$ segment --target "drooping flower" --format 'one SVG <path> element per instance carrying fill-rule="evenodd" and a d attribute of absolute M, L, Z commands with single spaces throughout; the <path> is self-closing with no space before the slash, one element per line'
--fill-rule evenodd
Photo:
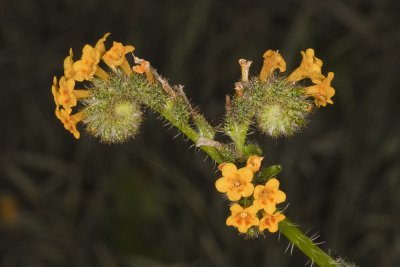
<path fill-rule="evenodd" d="M 319 83 L 325 78 L 321 73 L 321 68 L 323 64 L 322 60 L 319 59 L 315 57 L 315 53 L 313 49 L 310 48 L 305 51 L 301 51 L 302 59 L 300 66 L 293 71 L 288 77 L 287 80 L 290 82 L 296 82 L 306 78 L 310 78 L 314 84 L 318 84 Z"/>
<path fill-rule="evenodd" d="M 279 190 L 279 182 L 276 178 L 272 178 L 267 181 L 265 185 L 257 185 L 254 190 L 254 200 L 253 205 L 260 209 L 264 209 L 267 213 L 272 214 L 276 209 L 276 204 L 283 203 L 286 199 L 286 195 L 283 191 Z"/>
<path fill-rule="evenodd" d="M 59 82 L 58 99 L 58 103 L 61 105 L 65 108 L 69 108 L 73 107 L 77 105 L 77 100 L 74 94 L 73 93 L 75 85 L 75 81 L 72 79 L 65 79 L 65 77 L 61 77 Z"/>
<path fill-rule="evenodd" d="M 261 157 L 253 155 L 248 158 L 246 167 L 250 168 L 253 172 L 254 173 L 255 173 L 260 170 L 261 165 L 261 161 L 262 161 L 264 157 Z"/>
<path fill-rule="evenodd" d="M 285 219 L 285 215 L 279 212 L 277 212 L 273 214 L 265 213 L 265 215 L 261 219 L 259 225 L 259 230 L 261 231 L 265 231 L 263 230 L 268 229 L 269 232 L 274 233 L 278 231 L 278 226 L 279 222 Z"/>
<path fill-rule="evenodd" d="M 253 177 L 253 173 L 251 169 L 247 167 L 244 167 L 239 169 L 232 163 L 221 163 L 218 168 L 222 171 L 222 177 L 217 180 L 215 184 L 217 190 L 222 193 L 226 193 L 229 200 L 233 201 L 237 201 L 242 197 L 246 197 L 250 196 L 253 192 L 254 186 L 251 182 Z"/>
<path fill-rule="evenodd" d="M 228 226 L 232 226 L 237 227 L 239 232 L 244 233 L 245 233 L 253 226 L 259 226 L 260 222 L 256 215 L 258 210 L 253 206 L 246 208 L 241 207 L 239 204 L 235 204 L 230 207 L 231 215 L 227 218 L 226 223 Z"/>
<path fill-rule="evenodd" d="M 69 54 L 70 55 L 66 57 L 64 61 L 64 75 L 66 79 L 74 79 L 75 75 L 75 72 L 73 68 L 73 62 L 74 64 L 73 57 L 73 52 L 71 47 L 70 49 Z"/>
<path fill-rule="evenodd" d="M 108 74 L 98 65 L 101 57 L 105 53 L 105 48 L 104 43 L 109 33 L 107 33 L 96 43 L 95 48 L 87 44 L 83 47 L 81 59 L 73 63 L 72 67 L 74 72 L 72 77 L 77 81 L 81 81 L 88 80 L 88 81 L 92 80 L 94 75 L 104 80 L 108 80 Z"/>
<path fill-rule="evenodd" d="M 141 74 L 145 73 L 146 76 L 149 83 L 153 83 L 155 80 L 154 75 L 151 69 L 150 64 L 149 62 L 145 60 L 141 60 L 139 64 L 140 65 L 133 66 L 132 69 L 135 72 Z"/>
<path fill-rule="evenodd" d="M 121 67 L 126 74 L 131 75 L 132 71 L 128 62 L 126 59 L 125 55 L 130 52 L 133 52 L 135 48 L 134 47 L 130 45 L 124 46 L 120 43 L 114 41 L 112 47 L 106 52 L 105 53 L 102 58 L 105 63 L 111 68 L 112 68 L 114 71 L 117 66 Z"/>
<path fill-rule="evenodd" d="M 73 87 L 75 87 L 75 81 L 72 79 L 66 79 L 63 75 L 58 82 L 56 77 L 53 78 L 52 92 L 57 109 L 61 105 L 64 109 L 69 110 L 73 107 L 77 105 L 77 100 L 80 99 L 86 98 L 90 96 L 90 90 L 77 90 Z"/>
<path fill-rule="evenodd" d="M 325 107 L 328 104 L 326 103 L 333 104 L 333 102 L 330 98 L 334 96 L 335 92 L 334 88 L 331 87 L 331 82 L 334 77 L 334 73 L 333 72 L 329 72 L 326 78 L 321 81 L 321 83 L 311 86 L 305 88 L 305 94 L 308 96 L 314 97 L 314 101 L 317 107 L 320 107 L 321 105 Z"/>
<path fill-rule="evenodd" d="M 75 74 L 74 79 L 81 82 L 85 80 L 92 80 L 92 79 L 96 72 L 98 68 L 98 64 L 100 60 L 100 52 L 96 49 L 89 45 L 85 45 L 82 51 L 82 55 L 81 59 L 75 62 L 74 61 L 73 67 Z"/>
<path fill-rule="evenodd" d="M 55 113 L 57 117 L 63 124 L 65 129 L 72 133 L 76 139 L 80 139 L 80 134 L 76 127 L 78 122 L 80 122 L 83 118 L 84 117 L 84 113 L 83 112 L 79 112 L 75 114 L 71 115 L 69 110 L 61 109 L 57 109 L 56 107 Z"/>
<path fill-rule="evenodd" d="M 285 72 L 286 70 L 286 63 L 282 56 L 280 55 L 278 51 L 269 50 L 265 52 L 263 56 L 264 58 L 263 66 L 260 73 L 260 80 L 262 81 L 266 81 L 267 79 L 275 69 L 279 68 L 280 72 Z"/>
<path fill-rule="evenodd" d="M 103 56 L 106 50 L 105 47 L 104 43 L 106 40 L 106 38 L 111 34 L 109 33 L 105 33 L 103 37 L 99 39 L 95 46 L 95 49 L 99 51 L 101 57 L 102 56 Z"/>

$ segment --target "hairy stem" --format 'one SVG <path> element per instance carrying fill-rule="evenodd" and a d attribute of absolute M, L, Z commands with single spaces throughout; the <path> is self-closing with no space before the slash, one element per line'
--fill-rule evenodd
<path fill-rule="evenodd" d="M 160 115 L 162 116 L 189 138 L 192 142 L 196 143 L 199 137 L 199 134 L 186 123 L 182 123 L 182 122 L 177 120 L 173 117 L 171 113 L 166 110 L 162 110 L 161 112 L 160 110 Z M 205 152 L 217 163 L 221 163 L 224 161 L 223 158 L 215 147 L 203 146 L 199 147 Z"/>
<path fill-rule="evenodd" d="M 319 266 L 325 267 L 334 266 L 338 266 L 332 258 L 315 244 L 314 244 L 312 240 L 299 230 L 299 228 L 297 227 L 287 219 L 286 219 L 279 224 L 279 228 L 280 232 L 284 235 L 313 262 Z M 189 139 L 195 143 L 199 137 L 198 133 L 194 130 L 187 124 L 178 121 L 167 111 L 161 111 L 160 114 L 186 135 Z M 222 163 L 223 159 L 219 152 L 213 147 L 202 146 L 201 149 L 207 153 L 214 161 L 218 163 Z M 246 131 L 247 134 L 247 128 Z"/>
<path fill-rule="evenodd" d="M 322 250 L 315 244 L 314 244 L 312 240 L 303 233 L 291 222 L 287 218 L 285 220 L 279 223 L 279 228 L 280 232 L 288 238 L 293 244 L 295 246 L 300 250 L 308 257 L 309 257 L 311 261 L 317 265 L 322 267 L 337 266 L 336 262 L 326 253 Z"/>
<path fill-rule="evenodd" d="M 234 142 L 236 147 L 236 151 L 240 153 L 238 154 L 243 154 L 243 151 L 246 139 L 249 126 L 249 124 L 235 124 L 233 128 L 229 133 L 231 138 Z"/>

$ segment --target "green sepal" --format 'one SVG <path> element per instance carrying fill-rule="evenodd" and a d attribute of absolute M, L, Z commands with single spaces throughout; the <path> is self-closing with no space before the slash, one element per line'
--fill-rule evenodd
<path fill-rule="evenodd" d="M 262 150 L 258 145 L 254 144 L 248 144 L 244 146 L 243 150 L 243 154 L 247 159 L 250 156 L 254 155 L 261 156 L 262 154 Z"/>
<path fill-rule="evenodd" d="M 256 182 L 259 183 L 263 183 L 267 181 L 269 179 L 276 176 L 278 174 L 282 171 L 282 166 L 280 165 L 273 165 L 268 167 L 267 167 L 259 173 L 259 174 L 256 179 Z"/>

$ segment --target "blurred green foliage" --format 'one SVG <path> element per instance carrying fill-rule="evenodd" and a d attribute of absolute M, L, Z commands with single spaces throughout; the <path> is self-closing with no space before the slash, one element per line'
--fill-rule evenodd
<path fill-rule="evenodd" d="M 287 61 L 289 72 L 300 62 L 300 51 L 312 46 L 324 63 L 323 72 L 334 71 L 335 104 L 315 113 L 307 129 L 293 138 L 273 140 L 258 134 L 251 135 L 263 146 L 267 165 L 282 164 L 283 170 L 279 177 L 290 204 L 285 213 L 311 235 L 318 231 L 323 248 L 365 266 L 400 266 L 400 197 L 400 124 L 398 63 L 400 59 L 400 4 L 392 0 L 280 1 L 243 0 L 221 1 L 202 0 L 188 1 L 101 1 L 1 0 L 0 5 L 0 66 L 1 72 L 0 109 L 3 121 L 0 132 L 0 265 L 5 266 L 287 266 L 300 266 L 307 261 L 301 253 L 286 251 L 287 241 L 276 234 L 255 240 L 243 240 L 234 229 L 225 226 L 228 208 L 213 184 L 218 175 L 214 164 L 182 138 L 170 139 L 178 133 L 162 126 L 163 122 L 149 112 L 137 139 L 124 145 L 112 146 L 103 145 L 85 135 L 78 142 L 65 131 L 54 115 L 54 105 L 50 89 L 53 75 L 62 75 L 62 63 L 71 46 L 77 55 L 84 43 L 93 43 L 106 32 L 112 32 L 111 39 L 134 45 L 138 56 L 148 59 L 172 84 L 184 84 L 187 94 L 215 125 L 222 123 L 225 95 L 233 93 L 233 83 L 240 78 L 239 57 L 254 61 L 250 73 L 257 75 L 262 63 L 262 54 L 268 49 L 279 49 Z"/>

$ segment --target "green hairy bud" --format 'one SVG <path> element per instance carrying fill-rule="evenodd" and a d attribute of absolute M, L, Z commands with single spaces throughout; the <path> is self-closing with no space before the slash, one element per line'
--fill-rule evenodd
<path fill-rule="evenodd" d="M 83 122 L 86 126 L 87 132 L 96 137 L 105 143 L 122 143 L 133 138 L 138 132 L 142 119 L 142 112 L 138 103 L 131 98 L 127 86 L 130 81 L 118 73 L 112 73 L 109 81 L 105 81 L 97 79 L 93 81 L 94 86 L 92 96 L 84 102 L 85 106 L 84 112 L 86 116 Z"/>
<path fill-rule="evenodd" d="M 255 86 L 259 86 L 264 93 L 257 105 L 256 119 L 258 128 L 263 132 L 273 137 L 290 136 L 299 131 L 307 122 L 307 117 L 311 109 L 311 102 L 304 95 L 303 88 L 281 79 L 265 82 L 256 83 Z"/>

